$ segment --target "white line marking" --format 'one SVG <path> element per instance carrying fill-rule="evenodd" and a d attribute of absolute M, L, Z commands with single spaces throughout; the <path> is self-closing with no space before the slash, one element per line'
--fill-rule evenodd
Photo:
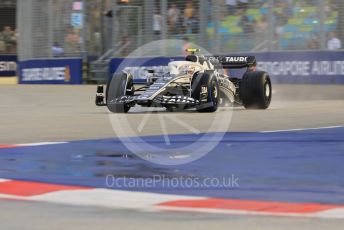
<path fill-rule="evenodd" d="M 30 201 L 31 200 L 56 203 L 60 203 L 72 205 L 89 206 L 95 206 L 112 208 L 143 209 L 153 207 L 157 204 L 174 200 L 187 200 L 191 198 L 187 196 L 160 194 L 141 192 L 132 192 L 116 190 L 108 189 L 92 189 L 90 190 L 61 191 L 30 197 Z M 203 196 L 197 199 L 205 199 Z"/>
<path fill-rule="evenodd" d="M 2 194 L 0 192 L 0 199 L 8 199 L 23 200 L 28 200 L 28 198 L 26 197 L 18 196 L 14 195 Z"/>
<path fill-rule="evenodd" d="M 170 159 L 182 159 L 190 157 L 190 155 L 178 155 L 174 156 L 170 156 Z"/>
<path fill-rule="evenodd" d="M 306 214 L 298 213 L 278 213 L 274 212 L 252 211 L 238 210 L 222 209 L 200 208 L 180 207 L 158 206 L 156 206 L 156 208 L 162 211 L 181 211 L 209 213 L 217 214 L 246 215 L 272 216 L 291 217 L 317 218 L 330 219 L 344 219 L 344 211 L 340 210 L 341 211 L 336 211 L 335 209 L 314 213 L 304 213 Z"/>
<path fill-rule="evenodd" d="M 65 144 L 69 142 L 39 142 L 38 143 L 34 143 L 18 144 L 14 145 L 20 147 L 33 146 L 39 146 L 50 145 Z"/>
<path fill-rule="evenodd" d="M 140 134 L 148 121 L 152 113 L 151 112 L 146 114 L 145 114 L 143 118 L 143 119 L 139 125 L 137 129 Z"/>
<path fill-rule="evenodd" d="M 9 181 L 11 180 L 5 179 L 1 179 L 0 177 L 0 183 Z"/>
<path fill-rule="evenodd" d="M 260 131 L 260 133 L 267 133 L 284 132 L 301 131 L 313 130 L 328 129 L 339 128 L 343 128 L 344 126 L 340 125 L 338 126 L 331 126 L 323 127 L 307 128 L 302 128 L 292 129 L 278 130 L 264 131 Z"/>
<path fill-rule="evenodd" d="M 344 218 L 344 208 L 336 208 L 334 209 L 323 211 L 313 214 L 313 216 L 323 218 Z"/>
<path fill-rule="evenodd" d="M 161 127 L 163 134 L 166 145 L 171 145 L 170 139 L 168 133 L 165 122 L 163 116 L 164 115 L 160 115 L 158 116 L 159 118 L 159 122 L 160 120 Z"/>
<path fill-rule="evenodd" d="M 170 119 L 181 126 L 185 128 L 191 132 L 195 134 L 199 134 L 201 133 L 200 130 L 197 129 L 183 121 L 178 118 L 174 116 L 168 116 L 166 117 Z"/>
<path fill-rule="evenodd" d="M 144 192 L 135 192 L 106 189 L 96 189 L 84 190 L 62 191 L 53 192 L 45 194 L 28 197 L 18 196 L 14 195 L 0 194 L 0 198 L 42 202 L 81 206 L 105 207 L 115 209 L 131 209 L 145 211 L 180 211 L 201 212 L 219 214 L 250 215 L 277 216 L 292 217 L 317 218 L 330 219 L 344 219 L 344 208 L 336 208 L 329 210 L 311 213 L 301 214 L 303 213 L 279 213 L 254 211 L 208 208 L 173 207 L 169 206 L 163 206 L 158 204 L 174 201 L 189 200 L 201 200 L 208 199 L 205 197 L 197 197 L 176 195 L 160 194 Z"/>

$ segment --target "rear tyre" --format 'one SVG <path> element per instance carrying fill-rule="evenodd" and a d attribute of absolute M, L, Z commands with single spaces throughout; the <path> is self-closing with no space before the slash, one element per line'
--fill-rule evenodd
<path fill-rule="evenodd" d="M 198 112 L 214 112 L 216 111 L 218 107 L 220 91 L 219 90 L 219 85 L 217 80 L 213 73 L 209 72 L 203 72 L 205 73 L 200 73 L 196 74 L 193 78 L 192 85 L 192 97 L 197 100 L 198 100 L 200 104 L 196 108 Z"/>
<path fill-rule="evenodd" d="M 130 105 L 127 103 L 119 102 L 115 102 L 114 100 L 124 96 L 128 96 L 133 94 L 133 79 L 131 75 L 127 75 L 126 73 L 114 73 L 110 79 L 108 80 L 106 92 L 107 106 L 109 110 L 110 111 L 114 113 L 127 113 L 130 109 Z"/>
<path fill-rule="evenodd" d="M 266 72 L 260 71 L 254 72 L 246 72 L 243 77 L 240 88 L 240 94 L 242 102 L 244 107 L 248 109 L 267 109 L 270 104 L 272 96 L 272 92 L 271 81 L 269 76 Z"/>

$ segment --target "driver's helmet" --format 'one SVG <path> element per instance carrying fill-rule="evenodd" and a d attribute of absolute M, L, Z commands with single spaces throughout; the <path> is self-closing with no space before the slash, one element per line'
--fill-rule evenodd
<path fill-rule="evenodd" d="M 182 64 L 178 64 L 174 62 L 172 62 L 168 64 L 169 69 L 169 73 L 172 75 L 186 74 L 187 75 L 193 75 L 195 71 L 199 69 L 196 65 L 188 63 Z"/>
<path fill-rule="evenodd" d="M 177 65 L 172 62 L 173 63 L 169 63 L 168 65 L 169 73 L 172 75 L 177 75 L 179 74 L 179 70 Z"/>

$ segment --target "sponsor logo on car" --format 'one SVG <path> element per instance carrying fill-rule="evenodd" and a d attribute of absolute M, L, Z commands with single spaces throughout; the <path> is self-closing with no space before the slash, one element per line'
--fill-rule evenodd
<path fill-rule="evenodd" d="M 225 57 L 225 62 L 230 63 L 236 63 L 247 62 L 248 57 Z"/>

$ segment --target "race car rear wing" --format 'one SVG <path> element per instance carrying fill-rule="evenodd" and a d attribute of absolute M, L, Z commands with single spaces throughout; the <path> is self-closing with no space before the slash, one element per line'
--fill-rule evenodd
<path fill-rule="evenodd" d="M 256 66 L 257 62 L 256 63 L 256 58 L 253 56 L 213 56 L 211 57 L 206 57 L 207 60 L 211 62 L 214 66 L 218 68 L 231 69 L 248 68 Z"/>
<path fill-rule="evenodd" d="M 217 68 L 231 69 L 248 68 L 254 67 L 257 65 L 256 58 L 253 56 L 222 56 L 218 55 L 214 56 L 206 56 L 208 57 L 200 56 L 196 56 L 195 53 L 200 52 L 200 49 L 196 48 L 187 48 L 189 49 L 184 50 L 192 55 L 186 56 L 186 60 L 195 62 L 200 61 L 201 63 L 204 61 L 210 62 L 212 64 Z"/>

